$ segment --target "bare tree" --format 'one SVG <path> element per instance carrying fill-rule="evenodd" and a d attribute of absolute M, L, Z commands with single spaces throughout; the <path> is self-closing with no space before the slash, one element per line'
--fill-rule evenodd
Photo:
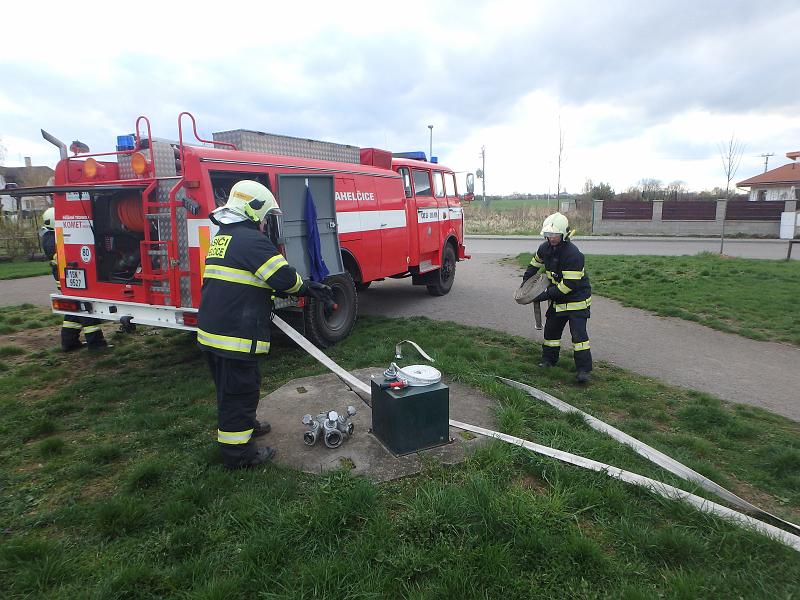
<path fill-rule="evenodd" d="M 725 197 L 727 200 L 730 196 L 730 182 L 735 176 L 741 162 L 745 146 L 744 143 L 736 139 L 733 133 L 730 139 L 727 143 L 720 143 L 718 146 L 723 166 L 723 170 L 726 177 L 726 182 Z"/>
<path fill-rule="evenodd" d="M 644 178 L 639 181 L 639 188 L 644 194 L 648 193 L 661 191 L 663 188 L 662 181 L 654 178 Z"/>
<path fill-rule="evenodd" d="M 684 193 L 688 191 L 687 185 L 685 181 L 679 180 L 675 180 L 666 185 L 665 189 L 669 192 L 673 192 Z"/>
<path fill-rule="evenodd" d="M 2 143 L 2 137 L 0 137 L 0 165 L 3 165 L 4 163 L 5 156 L 6 152 L 6 148 L 5 147 Z"/>
<path fill-rule="evenodd" d="M 744 150 L 744 143 L 736 139 L 733 133 L 727 144 L 721 143 L 718 145 L 724 173 L 726 177 L 726 182 L 725 197 L 727 206 L 727 201 L 730 197 L 730 182 L 735 176 L 739 168 Z M 725 219 L 723 218 L 721 229 L 720 244 L 720 254 L 724 253 L 725 227 Z"/>
<path fill-rule="evenodd" d="M 582 193 L 587 199 L 591 199 L 592 194 L 592 190 L 594 186 L 593 182 L 591 178 L 586 178 L 582 189 Z"/>

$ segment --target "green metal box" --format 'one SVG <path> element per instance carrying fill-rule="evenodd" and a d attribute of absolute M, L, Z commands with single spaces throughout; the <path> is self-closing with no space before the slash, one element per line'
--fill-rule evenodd
<path fill-rule="evenodd" d="M 429 386 L 409 387 L 397 390 L 380 390 L 380 380 L 372 380 L 371 398 L 372 402 L 372 432 L 394 455 L 402 455 L 449 443 L 449 387 L 440 382 Z"/>

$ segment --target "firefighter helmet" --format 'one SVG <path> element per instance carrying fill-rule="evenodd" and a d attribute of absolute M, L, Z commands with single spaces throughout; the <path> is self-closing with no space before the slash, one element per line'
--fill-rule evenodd
<path fill-rule="evenodd" d="M 555 235 L 560 234 L 564 240 L 568 239 L 571 233 L 567 217 L 559 212 L 557 212 L 550 215 L 544 220 L 541 232 L 542 236 Z"/>
<path fill-rule="evenodd" d="M 264 185 L 252 180 L 243 180 L 238 182 L 232 187 L 227 201 L 224 207 L 245 216 L 256 223 L 260 223 L 267 214 L 282 214 L 273 195 Z"/>
<path fill-rule="evenodd" d="M 48 229 L 54 229 L 55 219 L 55 212 L 53 206 L 45 210 L 42 216 L 43 226 Z"/>

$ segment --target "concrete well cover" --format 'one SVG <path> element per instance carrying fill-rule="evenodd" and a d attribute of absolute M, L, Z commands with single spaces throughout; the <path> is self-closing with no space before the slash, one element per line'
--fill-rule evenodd
<path fill-rule="evenodd" d="M 450 427 L 451 443 L 397 458 L 369 432 L 372 420 L 371 409 L 336 376 L 328 374 L 293 380 L 261 399 L 257 412 L 258 420 L 271 422 L 272 432 L 257 440 L 258 445 L 272 446 L 278 450 L 275 462 L 310 473 L 318 474 L 346 466 L 352 467 L 353 474 L 362 474 L 376 481 L 387 481 L 419 472 L 425 462 L 433 460 L 446 464 L 453 464 L 463 461 L 468 453 L 477 446 L 486 442 L 485 438 Z M 344 415 L 348 405 L 353 405 L 358 412 L 352 419 L 355 426 L 354 435 L 336 449 L 328 449 L 320 439 L 313 448 L 303 443 L 303 434 L 308 428 L 300 421 L 305 414 L 315 415 L 332 410 Z M 450 418 L 494 430 L 495 426 L 492 410 L 496 402 L 473 388 L 457 383 L 448 382 L 446 373 L 443 380 L 450 388 Z M 373 376 L 382 380 L 384 367 L 372 367 L 351 372 L 365 383 Z"/>

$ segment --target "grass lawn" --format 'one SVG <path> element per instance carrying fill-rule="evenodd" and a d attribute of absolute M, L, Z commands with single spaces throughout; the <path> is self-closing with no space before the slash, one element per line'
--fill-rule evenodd
<path fill-rule="evenodd" d="M 55 315 L 31 304 L 25 304 L 16 306 L 0 308 L 0 334 L 8 334 L 26 330 L 32 330 L 50 326 L 62 323 L 63 317 L 59 315 Z"/>
<path fill-rule="evenodd" d="M 142 328 L 134 335 L 112 335 L 116 348 L 102 357 L 58 353 L 56 327 L 0 336 L 0 587 L 5 598 L 191 598 L 214 599 L 291 598 L 795 598 L 800 580 L 800 555 L 776 542 L 597 473 L 583 471 L 499 442 L 489 443 L 461 465 L 450 467 L 429 463 L 421 475 L 378 486 L 345 470 L 316 478 L 276 465 L 245 472 L 224 472 L 216 455 L 214 387 L 190 333 Z M 704 394 L 672 388 L 606 365 L 597 365 L 595 382 L 587 389 L 573 386 L 570 360 L 541 374 L 535 366 L 540 350 L 535 342 L 491 331 L 425 319 L 360 318 L 353 335 L 327 353 L 347 369 L 390 362 L 396 341 L 413 338 L 434 356 L 445 376 L 477 387 L 497 399 L 498 429 L 686 487 L 690 487 L 590 427 L 484 375 L 497 374 L 535 385 L 643 439 L 758 504 L 796 522 L 800 516 L 800 425 L 758 409 L 728 405 Z M 288 341 L 277 340 L 262 367 L 264 393 L 292 379 L 325 370 Z"/>
<path fill-rule="evenodd" d="M 10 262 L 0 262 L 0 280 L 23 278 L 51 274 L 51 269 L 49 261 L 12 261 Z"/>
<path fill-rule="evenodd" d="M 586 267 L 594 293 L 664 316 L 670 316 L 698 322 L 715 329 L 761 340 L 778 341 L 800 346 L 800 311 L 796 308 L 800 294 L 800 263 L 772 260 L 732 258 L 710 253 L 702 253 L 697 255 L 673 257 L 591 255 L 586 257 Z M 531 253 L 517 256 L 520 266 L 530 263 Z"/>

